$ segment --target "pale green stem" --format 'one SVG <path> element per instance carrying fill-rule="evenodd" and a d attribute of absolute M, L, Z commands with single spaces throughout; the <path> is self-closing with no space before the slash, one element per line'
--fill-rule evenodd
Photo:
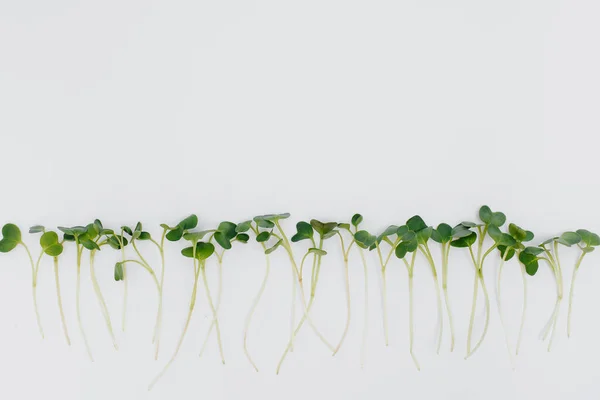
<path fill-rule="evenodd" d="M 107 329 L 109 333 L 114 346 L 115 350 L 118 350 L 118 345 L 113 331 L 112 324 L 109 312 L 105 300 L 103 296 L 98 282 L 96 277 L 95 270 L 94 261 L 96 249 L 90 252 L 90 274 L 96 296 L 100 306 L 105 322 Z"/>
<path fill-rule="evenodd" d="M 510 343 L 508 332 L 506 328 L 504 316 L 501 304 L 501 284 L 502 272 L 506 259 L 509 250 L 507 248 L 504 255 L 501 259 L 500 265 L 498 271 L 496 294 L 497 303 L 498 311 L 502 328 L 504 333 L 505 342 L 509 356 L 510 363 L 512 368 L 514 369 L 514 361 L 511 348 Z"/>
<path fill-rule="evenodd" d="M 215 326 L 217 336 L 217 340 L 222 363 L 225 364 L 225 360 L 223 350 L 221 338 L 220 327 L 219 323 L 217 310 L 214 305 L 212 299 L 205 270 L 205 262 L 200 265 L 202 276 L 208 302 L 213 314 L 213 318 Z"/>
<path fill-rule="evenodd" d="M 37 276 L 39 268 L 40 261 L 44 253 L 42 250 L 36 264 L 34 261 L 28 247 L 24 242 L 20 242 L 26 251 L 31 265 L 32 273 L 32 295 L 35 314 L 38 327 L 42 339 L 44 339 L 44 333 L 43 328 L 41 322 L 39 311 L 37 303 Z"/>
<path fill-rule="evenodd" d="M 407 266 L 408 272 L 409 298 L 409 338 L 410 354 L 413 361 L 418 371 L 420 371 L 420 366 L 418 361 L 415 355 L 413 350 L 414 340 L 414 318 L 413 281 L 414 262 L 416 257 L 416 252 L 413 252 L 411 261 L 410 266 L 405 262 Z"/>
<path fill-rule="evenodd" d="M 442 270 L 442 285 L 444 294 L 444 298 L 449 321 L 450 328 L 451 334 L 451 345 L 450 349 L 451 353 L 454 349 L 455 343 L 455 332 L 453 320 L 453 315 L 451 309 L 448 292 L 447 285 L 448 271 L 449 255 L 448 257 L 450 247 L 449 243 L 447 245 L 442 243 L 442 263 L 443 261 Z"/>
<path fill-rule="evenodd" d="M 518 337 L 516 348 L 515 355 L 519 354 L 522 338 L 523 330 L 525 322 L 527 306 L 527 286 L 526 273 L 525 266 L 521 265 L 521 272 L 523 284 L 523 304 L 522 311 L 521 320 Z"/>
<path fill-rule="evenodd" d="M 244 332 L 244 338 L 243 342 L 244 352 L 247 358 L 256 371 L 257 372 L 259 371 L 248 350 L 247 345 L 247 338 L 252 318 L 260 301 L 265 290 L 268 279 L 270 272 L 270 259 L 268 254 L 265 254 L 266 264 L 266 268 L 264 277 L 259 290 L 254 300 L 246 318 Z M 266 246 L 262 243 L 261 243 L 264 251 L 266 251 Z"/>
<path fill-rule="evenodd" d="M 351 317 L 351 302 L 350 297 L 349 274 L 349 269 L 348 260 L 347 256 L 344 256 L 344 271 L 345 281 L 346 297 L 347 315 L 345 327 L 341 338 L 332 355 L 335 356 L 341 347 L 347 335 L 349 329 Z"/>
<path fill-rule="evenodd" d="M 89 357 L 92 362 L 94 361 L 91 351 L 83 325 L 81 316 L 80 303 L 81 274 L 81 263 L 82 251 L 83 249 L 76 239 L 77 253 L 77 268 L 76 291 L 76 310 L 79 328 L 87 351 Z"/>
<path fill-rule="evenodd" d="M 199 269 L 201 269 L 197 266 L 196 251 L 196 243 L 194 242 L 192 243 L 193 251 L 193 259 L 195 276 L 189 309 L 185 324 L 174 353 L 169 361 L 162 370 L 149 385 L 148 390 L 150 391 L 158 381 L 166 372 L 172 364 L 176 358 L 180 350 L 187 332 L 193 313 L 196 301 L 197 293 L 198 281 L 200 273 Z"/>
<path fill-rule="evenodd" d="M 360 358 L 361 368 L 365 366 L 366 352 L 366 348 L 368 329 L 368 310 L 369 306 L 368 295 L 368 271 L 366 259 L 365 259 L 363 250 L 360 247 L 359 250 L 363 264 L 364 276 L 364 314 L 363 329 L 361 349 L 361 354 Z"/>
<path fill-rule="evenodd" d="M 62 301 L 59 276 L 58 261 L 58 257 L 53 257 L 54 263 L 54 267 L 55 283 L 57 295 L 58 306 L 60 314 L 64 335 L 68 345 L 70 346 L 71 344 L 63 308 Z"/>
<path fill-rule="evenodd" d="M 572 278 L 570 287 L 569 298 L 568 314 L 567 319 L 567 334 L 569 338 L 571 334 L 571 323 L 572 307 L 574 290 L 574 286 L 578 270 L 584 257 L 586 253 L 582 252 L 580 257 L 578 259 L 573 270 Z"/>
<path fill-rule="evenodd" d="M 222 258 L 217 255 L 218 265 L 218 288 L 216 309 L 217 315 L 220 309 L 222 293 Z M 201 350 L 198 357 L 201 357 L 206 349 L 210 335 L 215 327 L 216 325 L 216 321 L 217 320 L 213 319 L 210 325 L 202 345 Z"/>

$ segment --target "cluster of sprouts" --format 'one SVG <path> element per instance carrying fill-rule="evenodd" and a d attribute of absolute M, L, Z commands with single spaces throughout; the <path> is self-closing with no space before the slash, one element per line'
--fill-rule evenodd
<path fill-rule="evenodd" d="M 84 330 L 80 305 L 81 275 L 84 257 L 88 259 L 91 282 L 114 348 L 118 349 L 112 320 L 96 276 L 95 255 L 105 247 L 119 251 L 119 260 L 114 267 L 114 279 L 124 287 L 121 329 L 125 330 L 127 305 L 127 267 L 141 268 L 149 274 L 156 289 L 157 302 L 156 317 L 152 336 L 155 360 L 159 358 L 163 310 L 163 290 L 165 282 L 165 243 L 170 242 L 183 242 L 181 254 L 193 267 L 194 279 L 187 317 L 173 354 L 150 385 L 151 389 L 176 359 L 189 328 L 199 291 L 203 291 L 213 316 L 202 347 L 202 354 L 213 331 L 216 335 L 221 361 L 225 363 L 219 318 L 222 289 L 222 269 L 225 254 L 239 244 L 245 244 L 252 240 L 260 246 L 265 256 L 264 276 L 246 317 L 243 335 L 243 348 L 250 365 L 259 371 L 248 347 L 248 335 L 253 317 L 267 285 L 271 267 L 270 255 L 276 251 L 283 251 L 289 260 L 292 278 L 291 297 L 290 334 L 276 369 L 278 374 L 289 353 L 294 349 L 295 338 L 306 324 L 334 356 L 342 348 L 350 326 L 351 312 L 349 261 L 351 256 L 360 258 L 364 272 L 364 312 L 360 361 L 364 365 L 368 324 L 368 266 L 366 254 L 372 250 L 380 269 L 384 340 L 388 345 L 388 321 L 386 272 L 396 258 L 406 267 L 408 280 L 409 338 L 409 351 L 417 370 L 421 367 L 413 350 L 414 336 L 414 318 L 413 283 L 415 266 L 422 264 L 431 271 L 436 294 L 437 315 L 436 350 L 439 355 L 442 343 L 445 313 L 449 325 L 450 351 L 455 349 L 455 329 L 448 287 L 449 252 L 465 251 L 473 266 L 473 295 L 466 341 L 465 359 L 471 357 L 483 343 L 487 333 L 491 314 L 490 296 L 482 270 L 493 254 L 499 264 L 496 282 L 496 306 L 504 332 L 511 365 L 520 348 L 527 307 L 527 276 L 535 276 L 542 260 L 550 267 L 556 283 L 556 300 L 554 309 L 540 335 L 550 350 L 556 334 L 558 317 L 565 291 L 559 250 L 561 246 L 578 248 L 580 252 L 573 269 L 568 300 L 567 333 L 571 334 L 571 315 L 575 279 L 584 257 L 600 245 L 600 236 L 585 229 L 566 232 L 534 245 L 534 234 L 513 223 L 506 225 L 506 216 L 501 212 L 493 212 L 487 205 L 479 209 L 479 222 L 463 221 L 453 226 L 446 223 L 430 226 L 417 214 L 400 225 L 391 225 L 378 235 L 359 228 L 364 218 L 357 213 L 347 222 L 300 221 L 296 225 L 296 232 L 289 237 L 281 222 L 289 217 L 288 213 L 263 215 L 238 223 L 223 221 L 214 229 L 198 230 L 198 217 L 192 214 L 173 226 L 162 223 L 160 236 L 156 239 L 138 223 L 132 228 L 124 225 L 118 229 L 106 229 L 98 219 L 84 226 L 58 227 L 56 231 L 38 225 L 30 228 L 30 234 L 39 234 L 39 254 L 36 260 L 22 238 L 21 229 L 10 223 L 3 226 L 0 252 L 7 253 L 20 246 L 26 251 L 31 266 L 33 302 L 37 324 L 42 338 L 44 334 L 38 310 L 36 292 L 40 262 L 44 256 L 52 257 L 58 306 L 66 343 L 71 344 L 68 327 L 63 310 L 59 274 L 59 261 L 66 245 L 75 246 L 77 279 L 75 303 L 78 327 L 89 358 L 93 361 L 93 354 Z M 343 259 L 346 314 L 344 329 L 337 341 L 331 343 L 320 331 L 311 316 L 323 261 L 332 246 L 338 246 Z M 519 332 L 514 349 L 506 330 L 501 298 L 502 269 L 511 259 L 516 259 L 521 270 L 524 296 Z M 485 308 L 485 321 L 482 334 L 474 338 L 473 327 L 480 288 Z M 151 242 L 160 257 L 160 265 L 151 265 L 138 247 L 138 241 Z M 206 275 L 207 261 L 215 258 L 218 268 L 218 287 L 212 293 Z M 311 271 L 310 281 L 303 280 L 305 267 Z M 439 268 L 433 257 L 437 250 L 441 261 Z M 300 300 L 301 315 L 295 315 Z M 441 289 L 438 275 L 441 271 Z"/>

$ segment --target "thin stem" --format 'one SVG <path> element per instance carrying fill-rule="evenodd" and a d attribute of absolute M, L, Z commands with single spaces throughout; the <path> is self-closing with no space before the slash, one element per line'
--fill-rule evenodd
<path fill-rule="evenodd" d="M 479 340 L 473 349 L 468 355 L 467 358 L 474 354 L 479 347 L 482 343 L 487 333 L 489 325 L 490 313 L 490 306 L 489 295 L 485 283 L 483 275 L 481 268 L 478 273 L 484 295 L 485 307 L 486 316 L 484 326 L 483 332 Z"/>
<path fill-rule="evenodd" d="M 89 357 L 92 362 L 94 361 L 89 344 L 87 338 L 83 325 L 81 316 L 80 303 L 81 271 L 81 260 L 83 248 L 76 239 L 77 259 L 77 268 L 76 291 L 76 310 L 79 328 Z"/>
<path fill-rule="evenodd" d="M 451 309 L 448 292 L 447 286 L 448 270 L 448 262 L 449 264 L 448 256 L 450 248 L 449 242 L 448 244 L 442 244 L 442 286 L 444 294 L 444 299 L 450 327 L 451 335 L 451 343 L 450 352 L 454 351 L 455 341 L 455 332 L 453 320 L 453 315 Z"/>
<path fill-rule="evenodd" d="M 43 328 L 41 322 L 39 311 L 37 303 L 37 276 L 41 259 L 44 254 L 42 250 L 36 264 L 35 265 L 30 251 L 24 242 L 20 242 L 26 251 L 31 265 L 32 271 L 32 295 L 35 314 L 38 327 L 42 339 L 44 339 L 44 333 Z"/>
<path fill-rule="evenodd" d="M 205 262 L 202 262 L 200 266 L 201 271 L 204 285 L 208 302 L 213 314 L 213 318 L 214 320 L 217 337 L 218 345 L 221 358 L 223 365 L 225 362 L 221 338 L 220 328 L 219 324 L 217 311 L 213 303 L 206 275 L 205 268 Z"/>
<path fill-rule="evenodd" d="M 270 272 L 270 259 L 268 254 L 265 254 L 266 264 L 266 268 L 264 277 L 259 290 L 254 300 L 246 318 L 244 332 L 244 341 L 243 339 L 244 352 L 247 358 L 257 372 L 259 371 L 248 350 L 247 345 L 247 338 L 252 318 L 260 301 L 265 290 L 268 279 Z M 266 246 L 262 243 L 263 250 L 267 251 L 266 250 Z"/>
<path fill-rule="evenodd" d="M 521 265 L 521 269 L 523 285 L 523 304 L 522 311 L 521 320 L 518 337 L 515 353 L 515 356 L 519 354 L 520 347 L 522 339 L 522 335 L 525 322 L 527 305 L 527 286 L 526 273 L 525 266 Z"/>
<path fill-rule="evenodd" d="M 414 264 L 416 253 L 417 252 L 413 252 L 411 264 L 408 269 L 409 301 L 409 338 L 410 354 L 413 361 L 418 371 L 420 371 L 420 366 L 416 357 L 413 351 L 414 337 L 414 315 L 413 286 L 413 276 Z"/>
<path fill-rule="evenodd" d="M 363 329 L 361 349 L 361 354 L 360 358 L 361 368 L 365 366 L 366 352 L 366 348 L 368 329 L 368 310 L 369 306 L 368 295 L 368 272 L 367 263 L 364 254 L 363 249 L 359 247 L 359 251 L 363 265 L 364 275 L 364 314 Z"/>
<path fill-rule="evenodd" d="M 586 253 L 582 252 L 575 265 L 572 276 L 569 295 L 568 317 L 567 318 L 567 334 L 569 338 L 571 334 L 571 323 L 572 307 L 574 290 L 574 286 L 577 274 L 582 261 Z"/>
<path fill-rule="evenodd" d="M 164 243 L 165 238 L 167 231 L 165 228 L 161 237 L 161 241 L 159 245 L 154 239 L 150 240 L 156 245 L 159 250 L 161 258 L 161 268 L 160 285 L 159 302 L 156 320 L 154 337 L 155 347 L 155 360 L 158 359 L 160 343 L 162 323 L 163 290 L 164 286 L 165 266 Z"/>
<path fill-rule="evenodd" d="M 384 263 L 379 245 L 377 245 L 376 248 L 377 252 L 380 262 L 381 267 L 382 285 L 382 299 L 381 297 L 382 305 L 383 321 L 384 333 L 385 345 L 388 346 L 389 344 L 388 322 L 387 303 L 387 294 L 386 271 L 386 264 Z"/>
<path fill-rule="evenodd" d="M 467 350 L 465 360 L 469 355 L 471 351 L 471 347 L 472 337 L 474 322 L 476 307 L 478 292 L 479 279 L 478 274 L 477 262 L 473 254 L 472 248 L 473 247 L 469 246 L 469 251 L 475 267 L 474 284 L 472 304 L 468 330 L 467 341 Z"/>
<path fill-rule="evenodd" d="M 514 361 L 511 348 L 507 329 L 506 329 L 504 316 L 501 304 L 501 282 L 502 272 L 506 259 L 508 252 L 507 248 L 501 260 L 498 272 L 496 293 L 497 305 L 499 315 L 502 328 L 504 333 L 506 346 L 509 356 L 511 366 L 514 370 Z"/>
<path fill-rule="evenodd" d="M 90 276 L 93 284 L 94 290 L 102 312 L 108 332 L 109 332 L 115 350 L 118 350 L 118 345 L 113 331 L 112 324 L 110 316 L 109 311 L 104 298 L 101 291 L 95 272 L 94 262 L 96 249 L 90 252 Z"/>
<path fill-rule="evenodd" d="M 122 327 L 122 331 L 124 332 L 126 327 L 127 303 L 128 297 L 128 286 L 127 271 L 126 264 L 123 264 L 123 273 L 122 280 L 124 285 L 123 304 L 122 319 L 121 323 Z M 121 234 L 119 238 L 121 253 L 122 261 L 125 261 L 125 251 L 123 238 L 124 232 L 121 228 Z"/>
<path fill-rule="evenodd" d="M 347 314 L 345 327 L 341 338 L 332 355 L 335 356 L 341 347 L 347 335 L 349 329 L 351 317 L 351 302 L 350 297 L 349 274 L 349 269 L 348 260 L 347 256 L 344 256 L 344 269 L 346 297 Z"/>
<path fill-rule="evenodd" d="M 217 257 L 218 267 L 219 270 L 218 275 L 218 288 L 216 309 L 217 315 L 220 309 L 222 293 L 222 258 Z M 209 327 L 199 354 L 201 358 L 206 348 L 211 334 L 216 325 L 215 319 L 213 319 Z"/>
<path fill-rule="evenodd" d="M 149 385 L 148 390 L 150 391 L 159 380 L 166 372 L 172 364 L 176 358 L 180 350 L 187 332 L 191 319 L 196 302 L 198 282 L 200 272 L 197 264 L 197 260 L 195 255 L 196 251 L 196 243 L 194 242 L 192 243 L 193 251 L 193 259 L 195 276 L 188 314 L 186 320 L 184 327 L 178 342 L 174 353 L 171 358 L 160 373 L 159 373 Z"/>
<path fill-rule="evenodd" d="M 58 257 L 53 257 L 54 263 L 55 287 L 56 285 L 57 298 L 58 306 L 60 314 L 64 335 L 68 345 L 70 346 L 71 344 L 63 308 L 62 301 L 59 276 L 58 261 Z"/>
<path fill-rule="evenodd" d="M 442 342 L 443 328 L 442 305 L 441 295 L 437 275 L 435 264 L 429 248 L 426 242 L 423 247 L 419 247 L 421 251 L 426 258 L 430 266 L 434 282 L 436 292 L 437 306 L 438 331 L 437 340 L 436 353 L 439 354 Z"/>

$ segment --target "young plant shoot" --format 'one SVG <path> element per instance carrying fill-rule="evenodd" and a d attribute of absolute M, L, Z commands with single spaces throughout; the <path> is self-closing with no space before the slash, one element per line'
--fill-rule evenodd
<path fill-rule="evenodd" d="M 192 317 L 196 302 L 198 283 L 199 278 L 206 261 L 215 251 L 214 245 L 200 240 L 206 235 L 207 231 L 191 232 L 198 224 L 198 219 L 196 215 L 190 215 L 174 227 L 169 227 L 169 231 L 166 236 L 167 240 L 174 242 L 184 239 L 190 242 L 191 246 L 185 248 L 180 252 L 183 256 L 192 259 L 194 278 L 190 304 L 185 324 L 174 352 L 172 356 L 163 369 L 150 384 L 148 389 L 151 390 L 161 377 L 165 374 L 176 358 L 180 350 L 186 335 Z"/>
<path fill-rule="evenodd" d="M 527 306 L 527 285 L 526 274 L 534 276 L 538 269 L 538 255 L 543 252 L 543 249 L 536 247 L 527 247 L 522 243 L 532 241 L 535 235 L 530 231 L 527 231 L 512 223 L 509 226 L 509 234 L 502 233 L 494 228 L 489 229 L 490 236 L 496 241 L 501 260 L 498 270 L 496 293 L 497 306 L 500 319 L 505 338 L 506 345 L 509 356 L 511 367 L 515 368 L 510 342 L 506 328 L 501 299 L 501 287 L 503 267 L 516 253 L 520 262 L 520 266 L 523 285 L 523 303 L 519 333 L 515 353 L 518 354 L 520 346 L 525 319 Z"/>
<path fill-rule="evenodd" d="M 63 244 L 64 240 L 60 241 L 57 233 L 53 231 L 46 231 L 44 227 L 40 225 L 37 225 L 30 228 L 29 234 L 42 233 L 39 243 L 42 249 L 42 254 L 45 254 L 53 258 L 55 283 L 56 289 L 58 306 L 63 330 L 66 342 L 70 347 L 71 343 L 63 309 L 59 275 L 59 257 L 62 253 L 64 249 Z M 41 255 L 36 266 L 36 277 L 33 279 L 37 280 L 37 273 L 39 269 L 39 260 L 41 260 Z"/>
<path fill-rule="evenodd" d="M 292 302 L 292 328 L 288 344 L 281 357 L 277 367 L 277 373 L 279 373 L 281 367 L 288 353 L 293 349 L 294 340 L 306 320 L 313 330 L 325 345 L 326 345 L 333 354 L 335 350 L 318 330 L 311 319 L 310 314 L 314 301 L 319 278 L 322 259 L 327 253 L 323 248 L 323 242 L 328 239 L 338 234 L 338 223 L 332 222 L 324 223 L 314 219 L 310 221 L 310 224 L 303 221 L 299 222 L 296 226 L 297 232 L 292 238 L 292 242 L 298 242 L 304 240 L 309 240 L 312 245 L 305 253 L 301 260 L 300 269 L 296 264 L 290 242 L 282 228 L 279 220 L 281 217 L 273 219 L 273 216 L 255 217 L 260 221 L 271 221 L 278 232 L 272 231 L 269 235 L 279 239 L 269 250 L 282 246 L 286 251 L 292 265 L 294 279 L 293 286 L 294 301 L 295 297 L 296 280 L 300 291 L 304 313 L 298 324 L 294 327 L 294 319 L 295 301 Z M 313 261 L 310 286 L 310 297 L 307 304 L 306 298 L 303 281 L 303 272 L 304 264 L 307 258 L 311 253 L 313 256 Z M 318 232 L 319 238 L 318 245 L 314 238 L 314 232 Z M 284 214 L 286 219 L 290 214 Z"/>
<path fill-rule="evenodd" d="M 28 256 L 31 265 L 32 279 L 32 292 L 34 309 L 37 323 L 41 337 L 44 338 L 44 332 L 42 327 L 37 304 L 37 278 L 39 265 L 39 261 L 44 253 L 43 249 L 38 260 L 37 265 L 34 261 L 27 245 L 22 240 L 21 230 L 15 224 L 7 223 L 2 227 L 2 238 L 0 241 L 0 252 L 7 253 L 11 251 L 20 245 L 24 248 Z"/>
<path fill-rule="evenodd" d="M 582 262 L 585 255 L 594 251 L 597 246 L 600 246 L 600 236 L 597 234 L 584 229 L 580 229 L 575 232 L 581 237 L 581 242 L 577 244 L 581 252 L 577 260 L 573 270 L 569 295 L 569 302 L 567 322 L 567 334 L 569 338 L 571 334 L 571 322 L 574 288 L 577 275 Z"/>
<path fill-rule="evenodd" d="M 368 330 L 368 324 L 369 318 L 368 309 L 369 305 L 368 282 L 368 269 L 367 264 L 363 250 L 369 249 L 374 246 L 378 238 L 365 230 L 358 230 L 358 225 L 363 221 L 363 217 L 359 214 L 355 214 L 352 218 L 351 222 L 355 230 L 354 237 L 354 241 L 356 242 L 363 266 L 364 280 L 364 307 L 363 328 L 360 360 L 361 368 L 364 367 L 366 356 L 366 345 Z"/>
<path fill-rule="evenodd" d="M 213 230 L 208 243 L 216 242 L 222 249 L 221 254 L 215 249 L 215 255 L 217 259 L 218 267 L 218 288 L 216 306 L 213 307 L 213 304 L 205 274 L 203 274 L 203 278 L 209 303 L 213 312 L 213 320 L 206 335 L 200 354 L 202 356 L 213 328 L 216 328 L 217 336 L 217 340 L 221 357 L 222 363 L 225 364 L 224 356 L 218 318 L 218 313 L 220 308 L 222 293 L 222 281 L 223 257 L 226 251 L 232 249 L 232 243 L 236 242 L 245 243 L 249 240 L 249 236 L 244 233 L 237 234 L 238 225 L 228 221 L 224 221 L 219 224 L 216 230 Z M 243 226 L 242 229 L 250 229 Z"/>
<path fill-rule="evenodd" d="M 550 351 L 555 337 L 557 323 L 560 310 L 560 306 L 564 295 L 564 284 L 559 252 L 559 245 L 570 247 L 577 245 L 581 242 L 581 237 L 578 233 L 569 231 L 563 233 L 558 237 L 554 237 L 543 242 L 539 245 L 543 250 L 545 257 L 541 258 L 548 263 L 555 279 L 557 292 L 557 296 L 552 314 L 543 329 L 540 335 L 542 340 L 546 340 L 552 331 L 548 345 L 548 351 Z"/>

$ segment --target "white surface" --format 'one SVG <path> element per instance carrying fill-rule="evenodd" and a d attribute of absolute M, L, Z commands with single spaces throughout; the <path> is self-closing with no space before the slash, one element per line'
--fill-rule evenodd
<path fill-rule="evenodd" d="M 0 159 L 3 165 L 0 219 L 20 224 L 71 225 L 99 217 L 112 226 L 143 220 L 148 228 L 175 221 L 193 211 L 199 214 L 202 226 L 211 226 L 223 219 L 238 221 L 261 213 L 290 211 L 294 217 L 286 226 L 291 234 L 294 221 L 306 218 L 341 220 L 361 211 L 367 228 L 375 231 L 419 213 L 430 223 L 473 219 L 481 203 L 506 212 L 510 220 L 535 231 L 540 239 L 565 229 L 600 229 L 599 193 L 596 185 L 600 96 L 598 3 L 593 1 L 308 1 L 294 3 L 275 1 L 138 1 L 80 2 L 63 0 L 0 2 Z M 340 354 L 333 359 L 308 329 L 302 331 L 280 377 L 273 372 L 289 331 L 290 268 L 283 254 L 276 255 L 271 280 L 251 331 L 250 346 L 263 371 L 256 375 L 242 353 L 242 324 L 265 268 L 257 244 L 252 244 L 226 258 L 222 319 L 227 365 L 220 366 L 214 338 L 204 359 L 196 357 L 210 318 L 203 291 L 183 354 L 152 393 L 145 388 L 172 350 L 182 325 L 191 288 L 191 269 L 178 255 L 179 245 L 169 246 L 162 361 L 152 362 L 150 338 L 156 303 L 151 282 L 142 271 L 131 272 L 130 317 L 126 334 L 119 333 L 120 352 L 112 351 L 87 275 L 83 301 L 84 317 L 97 362 L 89 364 L 77 329 L 74 306 L 74 261 L 72 249 L 62 259 L 62 282 L 73 346 L 67 349 L 61 334 L 50 264 L 43 264 L 38 297 L 47 340 L 39 340 L 31 304 L 29 267 L 23 251 L 0 258 L 1 337 L 0 346 L 0 398 L 125 399 L 348 398 L 542 399 L 590 399 L 598 396 L 599 319 L 597 311 L 598 254 L 592 254 L 581 271 L 574 312 L 574 336 L 567 341 L 564 304 L 554 351 L 548 354 L 537 336 L 554 303 L 554 285 L 547 267 L 530 283 L 530 311 L 517 371 L 510 370 L 495 306 L 488 339 L 474 358 L 463 362 L 472 277 L 466 258 L 456 252 L 451 260 L 450 294 L 456 315 L 457 350 L 450 355 L 446 336 L 441 356 L 434 355 L 435 298 L 429 273 L 421 261 L 417 271 L 417 350 L 423 369 L 417 373 L 408 354 L 406 273 L 398 262 L 389 270 L 391 346 L 384 348 L 375 259 L 371 257 L 371 317 L 366 368 L 359 367 L 362 302 L 362 270 L 356 253 L 351 260 L 353 319 L 349 337 Z M 344 318 L 342 266 L 334 256 L 327 259 L 314 318 L 332 341 L 342 333 Z M 514 344 L 521 303 L 521 280 L 515 263 L 505 273 L 504 303 Z M 115 324 L 120 319 L 121 287 L 111 279 L 115 254 L 103 251 L 98 260 L 102 284 Z M 564 252 L 565 280 L 569 282 L 573 253 Z M 492 262 L 485 273 L 492 283 L 496 266 Z"/>

